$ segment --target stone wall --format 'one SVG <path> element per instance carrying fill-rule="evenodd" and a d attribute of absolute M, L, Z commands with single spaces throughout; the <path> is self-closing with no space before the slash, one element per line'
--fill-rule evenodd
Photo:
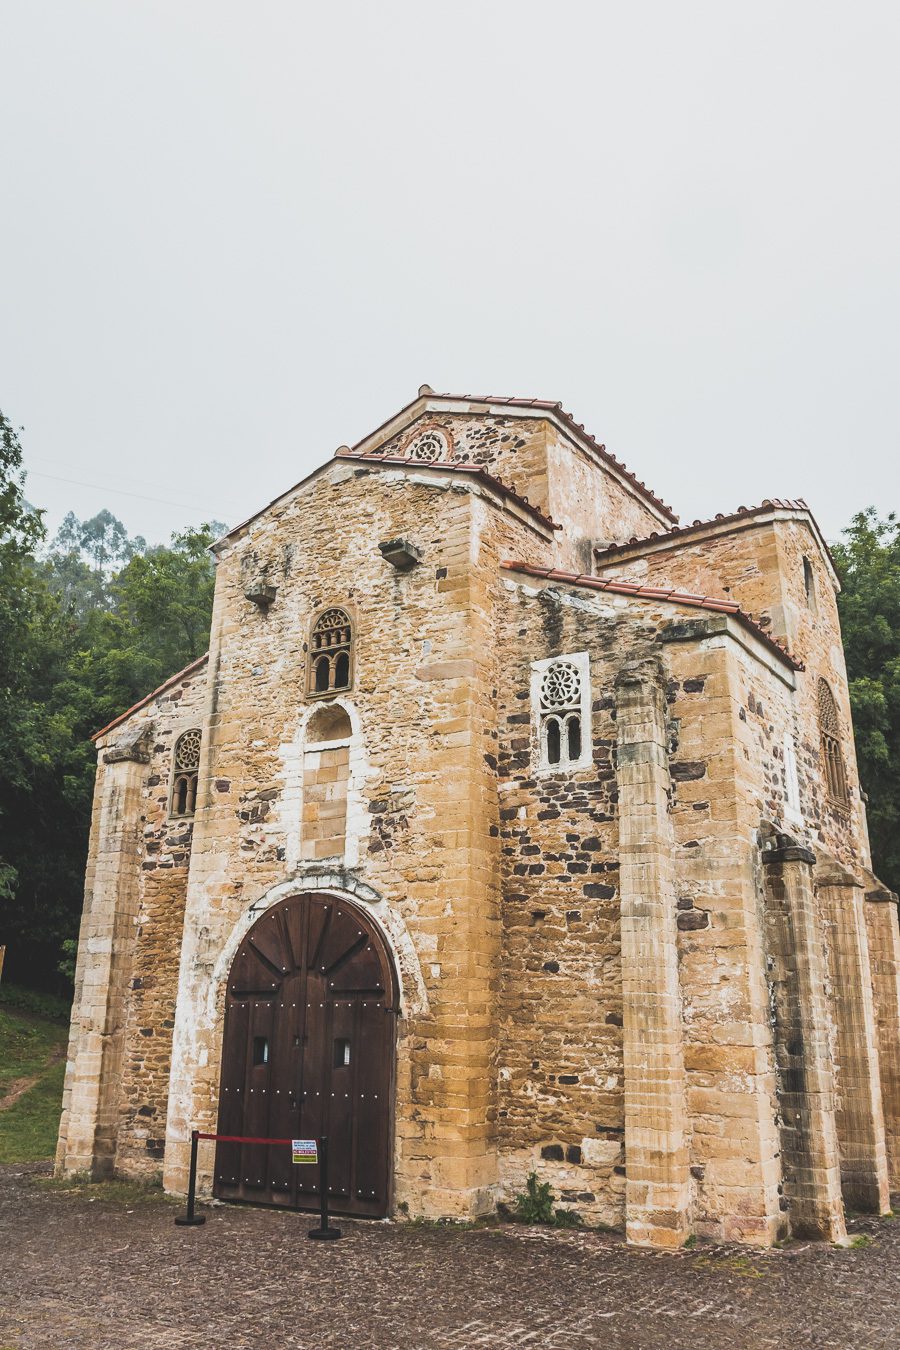
<path fill-rule="evenodd" d="M 589 574 L 592 570 L 592 551 L 598 541 L 619 541 L 663 527 L 662 516 L 626 480 L 618 478 L 591 450 L 546 418 L 495 413 L 463 414 L 434 410 L 413 427 L 404 429 L 378 447 L 378 452 L 389 456 L 409 453 L 419 437 L 434 430 L 441 434 L 446 454 L 461 462 L 482 467 L 511 485 L 562 527 L 554 540 L 556 564 Z"/>
<path fill-rule="evenodd" d="M 710 1235 L 766 1241 L 781 1231 L 774 1072 L 758 889 L 759 824 L 766 814 L 782 820 L 783 770 L 774 747 L 789 713 L 793 677 L 776 656 L 750 655 L 735 635 L 706 628 L 677 607 L 587 594 L 574 588 L 510 584 L 503 601 L 504 647 L 512 656 L 500 683 L 501 854 L 504 879 L 504 937 L 500 1040 L 500 1149 L 505 1194 L 515 1193 L 533 1166 L 551 1181 L 566 1201 L 597 1221 L 620 1225 L 625 1218 L 627 1080 L 623 1051 L 621 838 L 616 677 L 630 666 L 654 663 L 664 671 L 670 743 L 668 806 L 672 842 L 652 847 L 641 867 L 668 867 L 673 895 L 670 923 L 677 939 L 685 1035 L 677 1037 L 686 1075 L 685 1120 L 690 1119 L 692 1222 Z M 591 668 L 593 765 L 571 774 L 535 773 L 535 727 L 528 695 L 531 659 L 587 651 Z M 757 734 L 767 707 L 773 721 L 769 754 Z M 748 720 L 746 679 L 756 684 L 755 712 Z M 650 838 L 640 810 L 632 806 L 642 840 Z M 643 1005 L 662 1006 L 666 976 L 658 992 Z M 652 1101 L 639 1099 L 636 1111 L 653 1114 Z M 649 1034 L 645 1020 L 634 1041 L 644 1045 Z"/>
<path fill-rule="evenodd" d="M 784 738 L 797 736 L 800 674 L 735 628 L 648 601 L 632 602 L 560 585 L 510 583 L 504 646 L 522 651 L 501 683 L 501 850 L 504 872 L 504 945 L 500 1045 L 500 1167 L 507 1196 L 519 1189 L 532 1167 L 552 1182 L 566 1200 L 603 1223 L 627 1221 L 632 1239 L 676 1243 L 686 1228 L 716 1239 L 770 1242 L 795 1222 L 797 1230 L 842 1236 L 840 1181 L 860 1201 L 853 1177 L 864 1131 L 850 1129 L 857 1153 L 837 1152 L 842 1096 L 835 1047 L 841 1039 L 860 1045 L 874 1028 L 867 956 L 858 942 L 842 1000 L 824 964 L 829 938 L 814 898 L 812 868 L 806 865 L 804 903 L 796 889 L 767 923 L 762 848 L 767 838 L 798 827 L 790 808 Z M 594 763 L 572 774 L 536 774 L 535 724 L 527 693 L 530 658 L 587 651 L 592 673 Z M 667 699 L 667 814 L 651 830 L 652 799 L 625 798 L 622 715 L 613 686 L 630 668 L 661 667 Z M 641 937 L 627 961 L 622 946 L 626 906 L 624 810 L 638 830 L 640 895 L 672 895 L 678 943 L 678 1031 L 651 1022 L 674 996 L 665 969 L 665 928 L 643 931 L 651 912 L 638 902 Z M 807 1216 L 802 1185 L 784 1176 L 781 1158 L 794 1155 L 778 1133 L 799 1071 L 809 1090 L 818 1073 L 820 1098 L 810 1098 L 811 1142 L 803 1176 L 832 1177 Z M 683 1112 L 654 1095 L 657 1078 L 646 1055 L 656 1039 L 666 1048 L 668 1091 L 684 1067 Z M 878 1065 L 871 1057 L 856 1063 L 854 1098 L 880 1100 Z M 870 1117 L 875 1188 L 868 1207 L 881 1205 L 876 1107 Z M 644 1120 L 656 1120 L 656 1167 L 643 1164 Z M 678 1130 L 690 1149 L 690 1200 L 678 1172 Z M 807 1044 L 801 1068 L 777 1061 L 778 1047 Z M 800 915 L 804 913 L 813 974 L 791 944 L 800 941 Z M 779 992 L 797 960 L 803 979 L 781 1006 Z M 634 1141 L 629 1149 L 628 1101 L 635 1092 Z M 800 801 L 812 799 L 800 764 Z M 653 1201 L 654 1190 L 673 1197 L 667 1207 Z M 629 1028 L 637 1055 L 629 1067 Z M 642 993 L 655 960 L 655 981 Z"/>
<path fill-rule="evenodd" d="M 589 572 L 591 542 L 658 526 L 653 510 L 549 418 L 428 411 L 422 422 L 383 440 L 389 454 L 425 434 L 508 480 L 566 527 L 560 532 L 476 476 L 339 457 L 220 544 L 209 667 L 176 678 L 102 738 L 59 1160 L 66 1170 L 150 1172 L 164 1159 L 167 1188 L 184 1191 L 191 1128 L 216 1129 L 225 979 L 242 936 L 266 908 L 287 895 L 320 889 L 353 898 L 385 933 L 401 984 L 395 1080 L 394 1202 L 419 1215 L 471 1217 L 513 1197 L 533 1169 L 587 1220 L 625 1228 L 633 1242 L 674 1247 L 692 1231 L 719 1240 L 772 1242 L 788 1229 L 841 1236 L 840 1185 L 855 1203 L 883 1206 L 889 1160 L 896 1177 L 900 1115 L 896 1012 L 900 1005 L 900 950 L 895 909 L 871 879 L 832 581 L 808 523 L 790 511 L 705 542 L 631 559 L 632 576 L 739 599 L 806 661 L 800 672 L 736 618 L 656 598 L 638 598 L 523 576 L 500 565 L 510 559 Z M 549 765 L 535 696 L 547 661 L 576 655 L 591 683 L 573 768 Z M 353 685 L 325 704 L 309 694 L 308 645 L 312 619 L 332 604 L 353 621 Z M 816 695 L 819 677 L 829 679 L 843 723 L 851 809 L 840 811 L 823 794 Z M 172 746 L 184 728 L 203 725 L 199 790 L 194 824 L 169 816 Z M 803 585 L 803 558 L 813 559 L 814 603 Z M 200 1191 L 211 1186 L 210 1152 L 201 1156 Z"/>
<path fill-rule="evenodd" d="M 204 665 L 177 679 L 98 740 L 98 770 L 63 1109 L 57 1162 L 62 1169 L 141 1175 L 159 1171 L 162 1162 L 177 981 L 192 832 L 191 820 L 170 818 L 169 805 L 173 745 L 184 729 L 202 727 L 206 671 Z"/>
<path fill-rule="evenodd" d="M 495 830 L 497 821 L 493 687 L 497 657 L 488 584 L 497 584 L 497 547 L 485 543 L 502 518 L 509 549 L 545 549 L 549 539 L 462 486 L 337 461 L 298 497 L 275 508 L 220 554 L 213 625 L 207 725 L 185 927 L 166 1160 L 167 1185 L 184 1186 L 189 1129 L 214 1127 L 217 1114 L 223 980 L 241 932 L 291 876 L 308 882 L 349 875 L 392 945 L 404 987 L 397 1050 L 395 1198 L 420 1213 L 469 1214 L 491 1208 L 496 1181 L 495 996 L 499 941 Z M 307 714 L 305 650 L 311 616 L 330 603 L 350 607 L 355 627 L 355 685 L 341 700 L 353 720 L 344 854 L 305 861 L 300 841 L 304 788 L 293 788 Z M 377 544 L 402 536 L 421 552 L 421 564 L 402 574 L 383 559 Z M 246 599 L 247 578 L 263 570 L 277 593 L 265 613 Z"/>
<path fill-rule="evenodd" d="M 775 511 L 691 534 L 683 540 L 645 544 L 639 554 L 634 550 L 598 558 L 598 572 L 658 586 L 672 585 L 699 594 L 736 601 L 772 635 L 783 640 L 807 668 L 797 683 L 795 749 L 801 762 L 804 823 L 817 842 L 849 867 L 871 867 L 864 806 L 860 794 L 847 681 L 836 598 L 837 580 L 805 512 Z M 825 678 L 837 702 L 850 796 L 849 809 L 840 809 L 826 798 L 821 760 L 817 691 L 819 678 Z M 804 559 L 811 572 L 813 596 L 806 595 Z"/>

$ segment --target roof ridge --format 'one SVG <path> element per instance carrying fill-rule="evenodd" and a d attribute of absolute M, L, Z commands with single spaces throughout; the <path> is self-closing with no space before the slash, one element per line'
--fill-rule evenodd
<path fill-rule="evenodd" d="M 192 673 L 208 660 L 208 651 L 171 676 L 150 693 L 145 696 L 90 737 L 95 742 L 102 736 L 129 718 L 132 714 L 140 709 L 181 679 Z"/>
<path fill-rule="evenodd" d="M 732 615 L 779 655 L 794 669 L 800 671 L 805 669 L 804 665 L 793 656 L 783 642 L 769 633 L 746 611 L 736 602 L 684 591 L 674 587 L 657 587 L 611 578 L 602 578 L 557 568 L 539 567 L 523 562 L 507 559 L 500 562 L 501 568 L 548 580 L 641 599 L 657 599 Z"/>
<path fill-rule="evenodd" d="M 507 482 L 481 465 L 447 460 L 418 460 L 402 455 L 387 455 L 376 451 L 363 453 L 340 446 L 335 452 L 334 458 L 366 463 L 407 467 L 419 470 L 433 469 L 467 474 L 498 490 L 503 496 L 514 500 L 527 511 L 552 530 L 559 530 L 563 527 L 553 520 L 551 516 L 529 500 L 528 496 L 518 492 L 514 485 Z"/>
<path fill-rule="evenodd" d="M 598 442 L 594 436 L 565 409 L 560 401 L 520 397 L 436 392 L 423 385 L 422 391 L 396 415 L 356 443 L 354 449 L 376 434 L 421 399 L 430 399 L 482 403 L 497 406 L 524 407 L 553 412 L 603 459 L 612 465 L 643 496 L 674 522 L 678 519 L 672 508 L 659 497 L 621 461 L 607 449 L 605 443 Z"/>
<path fill-rule="evenodd" d="M 644 536 L 632 536 L 627 540 L 593 548 L 594 557 L 601 557 L 630 549 L 635 546 L 672 538 L 714 525 L 750 518 L 763 512 L 773 510 L 792 510 L 806 512 L 813 520 L 818 531 L 818 525 L 808 504 L 803 498 L 791 499 L 767 498 L 754 507 L 740 506 L 732 513 L 718 513 L 713 517 L 703 520 L 699 519 L 683 524 L 675 524 L 666 530 L 652 532 Z"/>
<path fill-rule="evenodd" d="M 245 531 L 258 519 L 298 490 L 330 464 L 335 457 L 351 457 L 355 453 L 367 458 L 357 448 L 392 428 L 391 435 L 395 434 L 396 425 L 417 403 L 431 399 L 464 402 L 479 402 L 491 405 L 532 408 L 555 413 L 600 459 L 609 463 L 635 490 L 675 524 L 678 518 L 673 510 L 601 443 L 596 440 L 558 401 L 528 398 L 465 394 L 437 393 L 424 384 L 414 398 L 350 447 L 342 446 L 330 460 L 325 460 L 296 483 L 275 496 L 272 500 L 226 531 L 210 548 L 215 553 L 229 540 Z M 522 501 L 527 501 L 497 477 L 496 482 L 501 484 Z M 546 520 L 551 518 L 532 508 Z"/>

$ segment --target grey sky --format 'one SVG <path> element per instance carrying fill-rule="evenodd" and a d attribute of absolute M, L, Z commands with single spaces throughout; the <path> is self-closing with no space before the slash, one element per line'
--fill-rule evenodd
<path fill-rule="evenodd" d="M 0 7 L 0 274 L 0 407 L 25 429 L 29 499 L 48 507 L 51 526 L 70 508 L 85 516 L 105 505 L 151 539 L 208 516 L 236 522 L 408 401 L 423 381 L 438 390 L 556 397 L 687 520 L 775 496 L 805 495 L 832 538 L 856 508 L 900 506 L 897 370 L 900 365 L 900 7 L 895 3 L 554 3 L 306 3 L 206 0 L 6 0 Z"/>

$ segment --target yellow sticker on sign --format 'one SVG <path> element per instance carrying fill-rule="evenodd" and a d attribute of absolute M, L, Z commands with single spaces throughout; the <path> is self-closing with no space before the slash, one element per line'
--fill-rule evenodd
<path fill-rule="evenodd" d="M 318 1163 L 317 1144 L 317 1139 L 305 1140 L 295 1138 L 292 1142 L 292 1164 L 314 1164 Z"/>

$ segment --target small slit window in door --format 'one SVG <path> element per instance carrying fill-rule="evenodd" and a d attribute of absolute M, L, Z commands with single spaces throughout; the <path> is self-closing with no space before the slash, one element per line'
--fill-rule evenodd
<path fill-rule="evenodd" d="M 345 1067 L 350 1065 L 350 1040 L 345 1038 L 335 1038 L 334 1045 L 334 1067 Z"/>

